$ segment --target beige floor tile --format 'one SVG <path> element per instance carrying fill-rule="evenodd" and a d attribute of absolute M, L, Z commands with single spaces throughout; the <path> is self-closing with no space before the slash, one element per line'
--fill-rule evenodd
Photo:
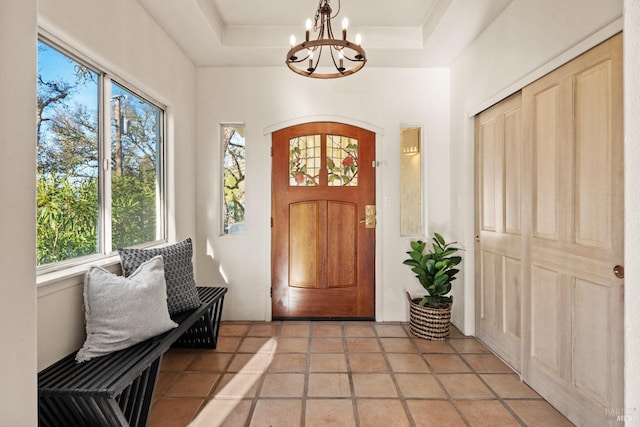
<path fill-rule="evenodd" d="M 306 403 L 306 418 L 305 427 L 355 427 L 356 424 L 352 400 L 348 399 L 308 399 Z"/>
<path fill-rule="evenodd" d="M 262 374 L 252 373 L 237 373 L 235 374 L 224 374 L 215 388 L 212 397 L 223 398 L 233 398 L 238 399 L 255 397 L 257 392 L 258 387 L 262 379 Z"/>
<path fill-rule="evenodd" d="M 278 335 L 280 324 L 279 322 L 259 322 L 251 325 L 248 331 L 247 336 L 260 337 L 274 337 Z"/>
<path fill-rule="evenodd" d="M 398 396 L 394 382 L 390 374 L 381 374 L 377 373 L 371 374 L 367 373 L 360 374 L 356 373 L 352 375 L 354 387 L 355 397 L 396 397 Z"/>
<path fill-rule="evenodd" d="M 552 406 L 547 402 L 543 400 L 506 400 L 507 403 L 528 427 L 550 427 L 571 426 L 574 425 L 563 416 Z"/>
<path fill-rule="evenodd" d="M 451 396 L 455 399 L 491 398 L 495 398 L 496 397 L 492 391 L 486 386 L 476 374 L 439 374 L 438 377 L 445 387 Z"/>
<path fill-rule="evenodd" d="M 163 397 L 164 393 L 175 383 L 180 376 L 180 372 L 162 372 L 159 376 L 155 387 L 154 394 L 154 399 L 158 398 Z"/>
<path fill-rule="evenodd" d="M 231 337 L 221 336 L 218 338 L 217 345 L 215 351 L 218 352 L 236 352 L 242 339 L 242 337 Z"/>
<path fill-rule="evenodd" d="M 467 420 L 473 427 L 494 427 L 498 426 L 503 427 L 520 426 L 520 424 L 498 400 L 458 400 L 456 403 Z"/>
<path fill-rule="evenodd" d="M 346 324 L 344 327 L 345 337 L 375 337 L 375 333 L 373 327 L 369 324 Z"/>
<path fill-rule="evenodd" d="M 454 327 L 447 341 L 429 341 L 409 335 L 407 323 L 288 321 L 278 322 L 223 322 L 217 349 L 171 349 L 165 354 L 156 388 L 149 426 L 231 427 L 262 426 L 326 426 L 391 427 L 411 425 L 419 426 L 503 426 L 516 425 L 539 426 L 571 426 L 568 421 L 529 387 L 505 364 L 475 338 L 465 337 Z"/>
<path fill-rule="evenodd" d="M 224 372 L 228 363 L 234 354 L 224 353 L 204 352 L 200 354 L 197 354 L 187 368 L 187 370 L 192 371 Z"/>
<path fill-rule="evenodd" d="M 343 338 L 329 337 L 314 337 L 311 341 L 311 351 L 315 353 L 340 353 L 344 352 L 344 342 Z"/>
<path fill-rule="evenodd" d="M 150 415 L 150 418 L 148 423 L 149 427 L 184 427 L 192 420 L 203 403 L 203 399 L 159 399 L 154 405 Z"/>
<path fill-rule="evenodd" d="M 311 329 L 311 323 L 307 322 L 298 323 L 292 322 L 293 323 L 285 322 L 282 326 L 280 333 L 280 337 L 309 337 Z"/>
<path fill-rule="evenodd" d="M 240 344 L 237 352 L 244 353 L 258 353 L 271 352 L 274 348 L 277 341 L 275 338 L 265 337 L 245 337 Z"/>
<path fill-rule="evenodd" d="M 244 336 L 247 332 L 251 324 L 247 322 L 222 322 L 219 331 L 219 336 Z"/>
<path fill-rule="evenodd" d="M 388 372 L 389 369 L 382 353 L 351 353 L 348 355 L 350 370 L 352 372 Z"/>
<path fill-rule="evenodd" d="M 302 353 L 296 353 L 292 354 L 274 354 L 268 369 L 269 372 L 304 372 L 307 368 L 307 355 Z"/>
<path fill-rule="evenodd" d="M 402 427 L 409 426 L 410 422 L 402 404 L 400 400 L 394 399 L 357 399 L 358 414 L 361 426 L 372 427 Z"/>
<path fill-rule="evenodd" d="M 449 338 L 467 338 L 467 336 L 466 336 L 459 331 L 455 326 L 451 325 Z"/>
<path fill-rule="evenodd" d="M 374 327 L 379 337 L 409 337 L 403 325 L 399 324 L 391 324 L 375 323 Z"/>
<path fill-rule="evenodd" d="M 352 338 L 346 338 L 347 347 L 348 351 L 352 353 L 363 352 L 380 352 L 381 348 L 376 338 L 361 338 L 356 337 Z"/>
<path fill-rule="evenodd" d="M 197 352 L 193 350 L 171 349 L 163 355 L 160 369 L 165 372 L 172 371 L 181 371 L 186 369 L 188 365 L 192 362 L 195 357 Z"/>
<path fill-rule="evenodd" d="M 182 373 L 173 385 L 166 391 L 165 395 L 169 397 L 207 397 L 220 376 L 219 374 L 197 373 Z"/>
<path fill-rule="evenodd" d="M 308 392 L 308 397 L 351 397 L 351 389 L 348 374 L 332 373 L 309 373 Z"/>
<path fill-rule="evenodd" d="M 462 427 L 466 425 L 461 416 L 454 407 L 452 403 L 447 400 L 407 400 L 407 406 L 408 406 L 412 417 L 417 427 Z"/>
<path fill-rule="evenodd" d="M 541 398 L 538 394 L 519 378 L 518 374 L 482 374 L 481 377 L 501 398 Z"/>
<path fill-rule="evenodd" d="M 423 373 L 430 372 L 430 370 L 422 355 L 416 354 L 388 353 L 387 358 L 391 367 L 394 372 L 410 372 Z"/>
<path fill-rule="evenodd" d="M 460 353 L 490 353 L 490 350 L 477 340 L 473 338 L 468 338 L 460 339 L 456 338 L 447 340 L 450 345 L 457 351 Z"/>
<path fill-rule="evenodd" d="M 380 338 L 380 340 L 383 350 L 388 353 L 417 353 L 419 352 L 418 348 L 414 345 L 413 340 L 406 338 Z"/>
<path fill-rule="evenodd" d="M 227 369 L 228 372 L 261 373 L 265 373 L 272 360 L 272 354 L 268 353 L 257 353 L 253 354 L 249 353 L 236 353 L 233 358 Z"/>
<path fill-rule="evenodd" d="M 298 399 L 258 399 L 249 427 L 299 427 L 302 420 L 302 400 Z"/>
<path fill-rule="evenodd" d="M 213 399 L 205 402 L 201 410 L 189 425 L 189 427 L 209 427 L 213 426 L 224 427 L 244 427 L 248 419 L 252 404 L 252 400 L 224 399 Z"/>
<path fill-rule="evenodd" d="M 260 393 L 260 397 L 302 397 L 304 390 L 305 374 L 291 373 L 270 373 L 265 375 L 264 381 Z"/>
<path fill-rule="evenodd" d="M 307 353 L 309 346 L 309 338 L 283 338 L 279 337 L 275 345 L 275 353 Z"/>
<path fill-rule="evenodd" d="M 470 372 L 471 370 L 464 362 L 460 356 L 453 354 L 426 354 L 425 356 L 433 371 L 436 372 Z"/>
<path fill-rule="evenodd" d="M 409 374 L 396 374 L 395 377 L 402 395 L 407 398 L 447 398 L 446 394 L 433 375 L 429 374 L 418 374 L 413 373 Z"/>
<path fill-rule="evenodd" d="M 474 370 L 479 373 L 511 373 L 514 371 L 496 356 L 492 354 L 464 354 L 463 357 Z"/>
<path fill-rule="evenodd" d="M 312 326 L 312 336 L 317 337 L 342 337 L 342 327 L 339 323 L 335 322 L 323 322 L 321 323 L 314 323 Z"/>
<path fill-rule="evenodd" d="M 346 354 L 342 353 L 317 353 L 310 355 L 310 363 L 309 368 L 310 372 L 347 372 Z"/>
<path fill-rule="evenodd" d="M 448 341 L 437 341 L 421 339 L 413 339 L 414 343 L 422 353 L 455 353 L 455 351 Z"/>

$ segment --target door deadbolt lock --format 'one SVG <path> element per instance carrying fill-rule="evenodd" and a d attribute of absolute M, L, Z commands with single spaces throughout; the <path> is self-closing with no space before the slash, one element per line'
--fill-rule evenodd
<path fill-rule="evenodd" d="M 364 223 L 365 224 L 365 228 L 375 228 L 376 226 L 376 209 L 375 205 L 366 205 L 365 208 L 365 219 L 361 220 L 360 219 L 360 223 Z"/>
<path fill-rule="evenodd" d="M 613 267 L 613 272 L 616 277 L 622 279 L 624 278 L 624 267 L 621 265 L 617 265 Z"/>

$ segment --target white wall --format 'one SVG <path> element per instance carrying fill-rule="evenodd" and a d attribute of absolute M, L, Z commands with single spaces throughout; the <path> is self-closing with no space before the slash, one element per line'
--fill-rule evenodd
<path fill-rule="evenodd" d="M 178 239 L 188 236 L 195 236 L 195 108 L 195 67 L 137 2 L 128 0 L 93 1 L 81 0 L 38 0 L 38 24 L 46 31 L 96 62 L 102 67 L 167 106 L 167 160 L 168 203 L 172 208 L 169 213 L 169 239 Z M 84 318 L 82 308 L 82 282 L 86 266 L 61 278 L 56 273 L 39 278 L 37 309 L 38 317 L 38 368 L 41 369 L 78 348 L 84 339 Z M 30 181 L 34 175 L 35 155 L 34 151 L 27 162 L 22 163 L 21 168 L 27 171 Z M 29 270 L 33 272 L 32 245 L 29 253 L 31 257 L 20 261 L 20 266 L 27 261 Z M 34 50 L 36 33 L 33 27 L 29 32 Z M 30 210 L 28 215 L 19 212 L 15 218 L 32 218 L 33 214 Z M 32 209 L 34 196 L 27 192 Z M 118 262 L 117 257 L 110 260 L 112 264 Z"/>
<path fill-rule="evenodd" d="M 0 340 L 2 347 L 0 354 L 0 376 L 2 383 L 0 390 L 0 426 L 35 426 L 37 422 L 36 363 L 36 322 L 35 273 L 33 267 L 35 260 L 35 207 L 35 176 L 33 167 L 35 152 L 36 82 L 36 0 L 3 0 L 0 4 L 0 101 L 0 289 Z"/>
<path fill-rule="evenodd" d="M 622 29 L 622 0 L 514 0 L 494 22 L 456 60 L 451 68 L 451 128 L 452 172 L 453 233 L 468 249 L 466 257 L 473 260 L 474 218 L 474 175 L 473 120 L 469 115 L 475 114 L 526 85 L 540 76 L 592 47 Z M 464 267 L 464 289 L 457 288 L 456 293 L 465 303 L 464 310 L 454 313 L 453 321 L 463 325 L 464 333 L 471 334 L 475 333 L 474 290 L 474 264 L 468 261 Z"/>
<path fill-rule="evenodd" d="M 625 284 L 625 358 L 625 414 L 633 417 L 626 425 L 640 426 L 640 353 L 640 312 L 637 307 L 640 300 L 640 249 L 640 182 L 640 37 L 640 3 L 636 0 L 625 0 L 624 16 L 624 47 L 625 149 Z"/>
<path fill-rule="evenodd" d="M 329 117 L 379 132 L 377 140 L 377 159 L 382 163 L 377 172 L 377 205 L 378 209 L 376 318 L 380 321 L 407 320 L 407 305 L 404 289 L 421 290 L 409 269 L 401 264 L 409 247 L 409 238 L 400 237 L 399 212 L 399 136 L 401 124 L 424 125 L 426 146 L 428 213 L 425 223 L 429 231 L 438 230 L 448 236 L 450 209 L 449 187 L 448 70 L 437 70 L 366 68 L 349 78 L 330 80 L 315 80 L 296 75 L 283 66 L 276 68 L 211 68 L 198 70 L 197 136 L 198 140 L 198 282 L 226 283 L 230 290 L 225 300 L 225 319 L 270 320 L 270 230 L 269 226 L 271 187 L 270 132 L 287 125 Z M 226 123 L 246 123 L 246 201 L 247 213 L 245 235 L 219 237 L 220 209 L 220 137 L 219 124 Z"/>

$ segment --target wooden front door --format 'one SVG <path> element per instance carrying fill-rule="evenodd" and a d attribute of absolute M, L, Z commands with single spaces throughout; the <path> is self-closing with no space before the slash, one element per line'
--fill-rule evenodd
<path fill-rule="evenodd" d="M 375 254 L 375 220 L 366 222 L 367 209 L 375 215 L 375 137 L 374 133 L 348 125 L 326 122 L 319 122 L 294 126 L 275 132 L 272 140 L 272 318 L 374 318 Z"/>

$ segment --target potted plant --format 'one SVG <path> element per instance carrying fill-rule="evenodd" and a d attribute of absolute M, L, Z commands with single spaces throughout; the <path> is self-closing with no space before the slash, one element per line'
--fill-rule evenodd
<path fill-rule="evenodd" d="M 448 295 L 451 290 L 451 284 L 459 270 L 455 268 L 463 259 L 459 256 L 455 255 L 460 249 L 454 246 L 457 242 L 446 242 L 442 235 L 434 233 L 432 246 L 425 253 L 426 242 L 420 240 L 411 242 L 411 250 L 406 253 L 411 257 L 402 262 L 410 267 L 427 293 L 421 298 L 413 299 L 407 291 L 410 307 L 410 329 L 413 334 L 419 337 L 432 340 L 443 340 L 449 336 L 451 312 L 453 298 Z"/>

